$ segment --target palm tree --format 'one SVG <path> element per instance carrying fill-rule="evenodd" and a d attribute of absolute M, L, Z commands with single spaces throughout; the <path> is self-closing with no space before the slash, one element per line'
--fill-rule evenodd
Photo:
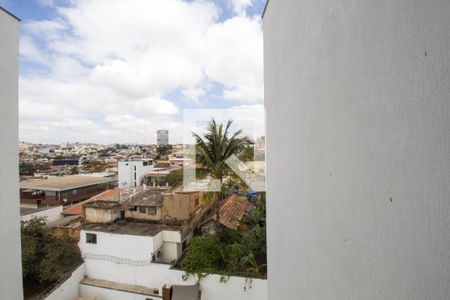
<path fill-rule="evenodd" d="M 246 149 L 252 144 L 250 140 L 247 136 L 244 136 L 241 129 L 230 135 L 230 127 L 232 124 L 232 120 L 228 120 L 225 127 L 222 123 L 218 124 L 213 118 L 207 128 L 206 132 L 203 137 L 195 133 L 192 134 L 196 140 L 196 144 L 197 162 L 202 164 L 203 168 L 207 170 L 210 176 L 214 179 L 220 180 L 221 186 L 223 178 L 229 170 L 225 162 L 233 154 L 239 157 L 243 154 L 247 153 Z M 216 192 L 216 200 L 219 196 Z"/>

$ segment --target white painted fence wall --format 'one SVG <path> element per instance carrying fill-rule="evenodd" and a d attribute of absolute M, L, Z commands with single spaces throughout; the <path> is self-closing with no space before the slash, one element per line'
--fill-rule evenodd
<path fill-rule="evenodd" d="M 72 276 L 63 283 L 55 290 L 49 295 L 44 300 L 74 300 L 78 298 L 79 294 L 79 282 L 84 279 L 85 273 L 85 263 L 79 266 L 76 270 L 72 272 Z"/>
<path fill-rule="evenodd" d="M 198 279 L 191 277 L 184 281 L 182 276 L 185 273 L 179 270 L 172 270 L 169 265 L 163 264 L 151 264 L 147 266 L 134 266 L 101 260 L 85 259 L 86 275 L 91 278 L 100 279 L 121 283 L 136 285 L 141 285 L 152 288 L 158 288 L 162 294 L 161 288 L 164 284 L 173 285 L 191 285 L 196 283 Z M 200 287 L 202 294 L 202 300 L 263 300 L 267 299 L 267 281 L 259 279 L 248 279 L 240 277 L 230 277 L 227 282 L 221 283 L 219 275 L 210 275 L 200 281 Z M 112 295 L 110 291 L 100 291 L 105 289 L 90 287 L 88 288 L 82 285 L 80 289 L 81 296 L 86 297 L 91 297 L 95 296 L 100 297 L 100 300 L 107 299 L 131 299 L 129 298 L 107 298 Z"/>
<path fill-rule="evenodd" d="M 21 216 L 21 221 L 27 221 L 35 217 L 44 217 L 47 219 L 47 223 L 53 222 L 61 219 L 62 218 L 63 206 L 61 205 L 44 210 L 38 211 L 37 212 Z"/>

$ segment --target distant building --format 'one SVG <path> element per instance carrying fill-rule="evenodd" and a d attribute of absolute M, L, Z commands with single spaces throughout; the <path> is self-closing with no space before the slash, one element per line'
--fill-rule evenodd
<path fill-rule="evenodd" d="M 139 160 L 126 160 L 118 162 L 118 188 L 126 188 L 137 187 L 142 185 L 144 180 L 144 175 L 151 172 L 154 168 L 152 159 L 143 159 Z"/>
<path fill-rule="evenodd" d="M 161 130 L 157 130 L 157 146 L 167 146 L 169 143 L 169 132 L 168 130 L 160 129 Z"/>
<path fill-rule="evenodd" d="M 0 156 L 3 160 L 0 169 L 1 187 L 0 201 L 1 205 L 0 214 L 1 225 L 0 236 L 0 248 L 1 252 L 0 263 L 0 299 L 23 299 L 22 287 L 20 233 L 18 197 L 18 180 L 19 176 L 18 163 L 19 156 L 17 144 L 18 138 L 18 61 L 19 39 L 19 19 L 0 7 L 0 108 L 0 125 L 1 131 Z"/>
<path fill-rule="evenodd" d="M 102 177 L 75 175 L 73 176 L 66 176 L 47 179 L 37 179 L 22 181 L 20 184 L 20 201 L 22 205 L 28 204 L 32 206 L 65 205 L 87 199 L 101 192 L 111 188 L 116 184 L 116 179 L 108 177 Z"/>

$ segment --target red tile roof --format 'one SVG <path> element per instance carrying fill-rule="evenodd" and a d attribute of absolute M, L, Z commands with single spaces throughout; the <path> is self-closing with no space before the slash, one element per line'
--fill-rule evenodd
<path fill-rule="evenodd" d="M 219 210 L 219 223 L 224 226 L 233 230 L 237 230 L 239 226 L 240 222 L 244 216 L 248 207 L 251 203 L 247 199 L 245 196 L 240 196 L 233 194 L 227 198 L 221 206 Z M 214 211 L 207 220 L 217 220 L 217 215 Z"/>
<path fill-rule="evenodd" d="M 111 200 L 119 196 L 121 192 L 126 190 L 120 189 L 109 189 L 93 197 L 81 202 L 74 205 L 64 210 L 63 213 L 65 215 L 81 215 L 82 213 L 82 205 L 86 203 L 91 202 L 95 200 L 99 200 L 106 201 Z"/>

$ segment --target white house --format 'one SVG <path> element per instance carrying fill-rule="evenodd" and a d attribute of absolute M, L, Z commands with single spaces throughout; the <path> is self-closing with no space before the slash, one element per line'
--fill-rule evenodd
<path fill-rule="evenodd" d="M 118 162 L 118 188 L 127 188 L 141 186 L 143 182 L 144 175 L 151 172 L 154 168 L 152 159 L 144 159 L 140 160 L 126 160 Z"/>

